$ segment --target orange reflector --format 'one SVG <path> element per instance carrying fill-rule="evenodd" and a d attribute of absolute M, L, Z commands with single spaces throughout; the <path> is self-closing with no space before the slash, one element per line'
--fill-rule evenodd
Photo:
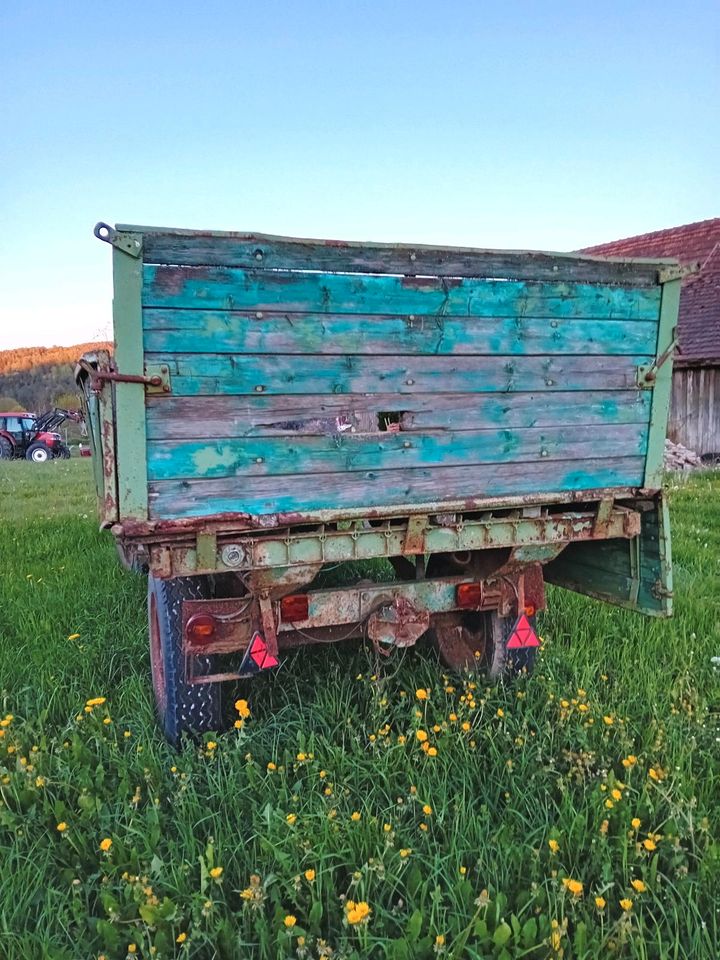
<path fill-rule="evenodd" d="M 282 599 L 280 605 L 281 617 L 284 622 L 293 622 L 304 621 L 308 619 L 309 611 L 309 599 L 307 595 L 288 595 Z"/>
<path fill-rule="evenodd" d="M 536 610 L 535 606 L 531 604 L 527 604 L 524 608 L 524 611 L 527 616 L 530 617 L 534 616 Z"/>
<path fill-rule="evenodd" d="M 458 607 L 477 607 L 482 603 L 483 597 L 483 584 L 480 582 L 476 583 L 463 583 L 458 585 L 456 593 L 456 599 Z"/>
<path fill-rule="evenodd" d="M 200 644 L 209 642 L 215 634 L 216 624 L 214 617 L 209 614 L 195 614 L 188 622 L 186 628 L 187 636 L 193 643 Z"/>

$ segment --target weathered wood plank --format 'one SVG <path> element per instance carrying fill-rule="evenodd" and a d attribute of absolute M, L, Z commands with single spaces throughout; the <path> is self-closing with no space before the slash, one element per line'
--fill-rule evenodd
<path fill-rule="evenodd" d="M 651 362 L 649 356 L 586 357 L 570 355 L 531 357 L 364 356 L 360 355 L 297 357 L 290 355 L 213 355 L 168 353 L 146 353 L 146 362 L 167 364 L 170 370 L 172 392 L 175 396 L 225 394 L 396 393 L 400 395 L 434 392 L 476 393 L 575 390 L 630 390 L 636 385 L 637 365 Z"/>
<path fill-rule="evenodd" d="M 654 353 L 657 336 L 657 322 L 631 320 L 524 317 L 501 318 L 417 316 L 410 321 L 409 316 L 300 314 L 265 313 L 258 319 L 254 313 L 176 309 L 145 309 L 144 314 L 144 348 L 150 352 L 176 351 L 202 353 L 350 354 L 529 355 L 561 354 L 610 355 Z"/>
<path fill-rule="evenodd" d="M 387 273 L 406 275 L 468 276 L 520 279 L 554 280 L 558 274 L 576 281 L 631 284 L 637 286 L 652 286 L 658 282 L 658 269 L 676 261 L 628 260 L 596 258 L 574 254 L 418 245 L 371 243 L 302 239 L 247 233 L 167 230 L 119 225 L 118 229 L 143 232 L 144 259 L 149 263 L 187 265 L 213 265 L 252 268 L 314 270 L 333 272 Z"/>
<path fill-rule="evenodd" d="M 307 435 L 335 433 L 343 424 L 359 430 L 362 417 L 364 424 L 384 427 L 388 414 L 394 412 L 402 422 L 403 431 L 435 429 L 470 430 L 491 426 L 512 428 L 551 427 L 562 425 L 647 424 L 649 419 L 650 392 L 636 391 L 605 391 L 490 394 L 407 394 L 399 404 L 397 394 L 274 396 L 216 396 L 170 397 L 152 396 L 147 397 L 147 436 L 152 440 L 240 437 L 248 436 Z"/>
<path fill-rule="evenodd" d="M 647 426 L 613 425 L 602 428 L 595 426 L 489 430 L 416 434 L 382 432 L 370 434 L 337 433 L 323 436 L 287 436 L 272 438 L 236 438 L 220 440 L 150 441 L 148 445 L 148 475 L 151 480 L 212 477 L 312 474 L 491 463 L 523 463 L 544 458 L 551 460 L 575 460 L 644 455 L 647 445 Z"/>
<path fill-rule="evenodd" d="M 375 314 L 506 316 L 578 317 L 650 320 L 658 321 L 661 288 L 632 288 L 565 282 L 544 282 L 357 275 L 255 271 L 218 267 L 178 267 L 145 265 L 144 270 L 143 305 L 147 307 L 192 308 L 237 310 Z"/>
<path fill-rule="evenodd" d="M 371 511 L 374 506 L 410 506 L 420 503 L 435 503 L 462 498 L 475 501 L 493 497 L 639 486 L 643 478 L 644 456 L 580 461 L 544 461 L 519 465 L 510 464 L 369 471 L 348 474 L 296 475 L 283 478 L 281 483 L 274 477 L 255 477 L 153 481 L 148 486 L 151 519 L 177 518 L 239 512 L 262 515 L 332 509 L 340 510 L 361 507 Z"/>

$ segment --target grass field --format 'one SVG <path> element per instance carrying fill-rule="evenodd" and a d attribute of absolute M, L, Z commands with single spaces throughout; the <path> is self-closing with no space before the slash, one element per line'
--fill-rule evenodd
<path fill-rule="evenodd" d="M 428 647 L 379 664 L 360 646 L 318 649 L 286 659 L 279 672 L 253 686 L 245 726 L 173 753 L 154 726 L 146 638 L 144 579 L 121 570 L 110 535 L 97 533 L 89 463 L 74 461 L 47 464 L 5 463 L 0 474 L 0 686 L 2 701 L 0 752 L 0 957 L 5 958 L 335 958 L 709 958 L 720 956 L 720 678 L 710 659 L 720 655 L 720 477 L 703 475 L 671 488 L 677 616 L 661 623 L 554 590 L 541 625 L 545 644 L 534 676 L 509 687 L 445 678 Z M 422 752 L 418 732 L 426 732 L 438 755 Z M 85 711 L 89 698 L 107 699 Z"/>

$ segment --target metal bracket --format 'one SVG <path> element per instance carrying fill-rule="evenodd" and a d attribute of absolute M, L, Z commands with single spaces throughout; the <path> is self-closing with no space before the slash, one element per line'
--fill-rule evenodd
<path fill-rule="evenodd" d="M 196 570 L 215 570 L 217 563 L 217 534 L 213 531 L 198 531 L 196 539 Z"/>
<path fill-rule="evenodd" d="M 145 372 L 146 393 L 150 395 L 166 395 L 171 393 L 171 387 L 170 370 L 168 365 L 164 363 L 158 364 L 150 364 L 146 363 L 144 368 Z"/>
<path fill-rule="evenodd" d="M 671 356 L 678 345 L 678 335 L 674 328 L 671 342 L 665 350 L 649 365 L 638 365 L 636 372 L 636 378 L 637 386 L 641 389 L 653 389 L 657 374 L 659 370 Z"/>
<path fill-rule="evenodd" d="M 425 535 L 428 522 L 428 517 L 425 515 L 411 515 L 408 520 L 407 530 L 403 546 L 403 554 L 410 555 L 424 554 L 425 550 Z"/>
<path fill-rule="evenodd" d="M 117 249 L 137 259 L 142 256 L 142 235 L 128 232 L 117 231 L 109 225 L 103 222 L 98 222 L 95 226 L 93 232 L 95 237 L 105 242 L 109 243 Z"/>

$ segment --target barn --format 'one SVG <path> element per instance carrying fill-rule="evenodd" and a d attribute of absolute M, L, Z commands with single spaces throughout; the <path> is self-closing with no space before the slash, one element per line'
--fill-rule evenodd
<path fill-rule="evenodd" d="M 671 439 L 695 451 L 708 461 L 720 460 L 720 217 L 584 248 L 583 252 L 616 257 L 675 257 L 684 265 L 699 263 L 699 270 L 683 280 L 678 323 L 679 348 L 675 355 L 670 419 L 668 434 Z"/>

